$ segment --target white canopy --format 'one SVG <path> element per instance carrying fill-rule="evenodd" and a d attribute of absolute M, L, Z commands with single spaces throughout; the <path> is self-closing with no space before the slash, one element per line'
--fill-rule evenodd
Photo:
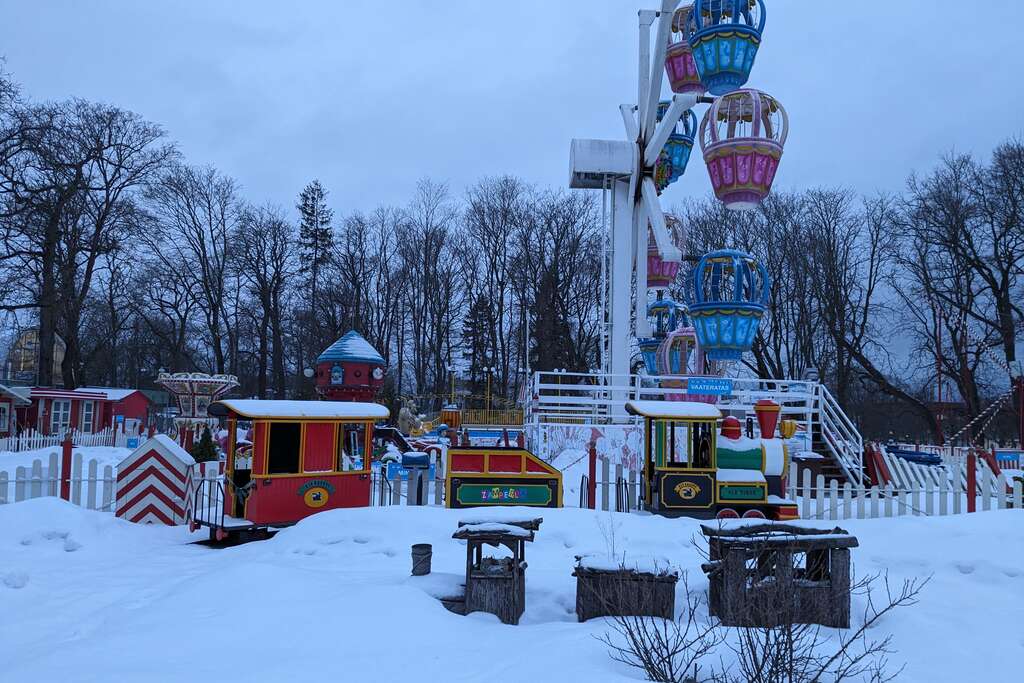
<path fill-rule="evenodd" d="M 651 418 L 674 419 L 719 419 L 722 415 L 718 408 L 710 404 L 699 402 L 639 400 L 635 401 L 628 401 L 625 406 L 627 413 Z"/>
<path fill-rule="evenodd" d="M 331 401 L 312 401 L 225 399 L 210 404 L 208 414 L 219 417 L 231 412 L 241 417 L 268 419 L 320 419 L 331 420 L 354 419 L 386 419 L 391 414 L 385 406 L 375 403 Z"/>

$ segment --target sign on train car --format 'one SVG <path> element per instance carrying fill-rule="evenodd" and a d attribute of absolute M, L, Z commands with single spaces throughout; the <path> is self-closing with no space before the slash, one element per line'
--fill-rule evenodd
<path fill-rule="evenodd" d="M 541 460 L 525 449 L 514 447 L 496 447 L 464 446 L 449 448 L 446 506 L 452 508 L 483 506 L 513 506 L 562 507 L 562 479 L 560 471 Z"/>

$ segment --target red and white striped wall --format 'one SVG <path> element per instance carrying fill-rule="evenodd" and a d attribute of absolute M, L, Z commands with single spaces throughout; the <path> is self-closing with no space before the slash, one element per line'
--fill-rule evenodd
<path fill-rule="evenodd" d="M 132 522 L 177 525 L 185 523 L 185 497 L 189 467 L 196 463 L 191 456 L 166 435 L 156 435 L 142 444 L 118 465 L 117 474 L 116 515 Z"/>

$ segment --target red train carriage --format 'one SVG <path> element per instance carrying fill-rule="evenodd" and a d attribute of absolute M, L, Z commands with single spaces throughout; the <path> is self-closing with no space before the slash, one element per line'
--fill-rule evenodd
<path fill-rule="evenodd" d="M 370 464 L 374 424 L 389 417 L 388 408 L 374 403 L 319 401 L 236 400 L 216 401 L 209 406 L 209 415 L 226 419 L 228 434 L 225 473 L 222 481 L 202 481 L 188 501 L 192 527 L 210 526 L 212 539 L 222 540 L 230 534 L 290 525 L 312 514 L 335 508 L 367 506 L 371 497 Z"/>

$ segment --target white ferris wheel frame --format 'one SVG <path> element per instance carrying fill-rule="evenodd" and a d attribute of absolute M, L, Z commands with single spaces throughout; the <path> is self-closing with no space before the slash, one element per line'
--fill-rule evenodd
<path fill-rule="evenodd" d="M 683 254 L 671 239 L 653 178 L 655 163 L 681 116 L 700 102 L 709 102 L 713 99 L 691 94 L 675 94 L 667 111 L 659 123 L 656 118 L 665 72 L 664 66 L 673 15 L 682 0 L 662 0 L 660 10 L 639 10 L 639 43 L 637 104 L 623 104 L 619 106 L 626 133 L 625 141 L 573 139 L 570 150 L 570 187 L 600 189 L 611 192 L 611 267 L 608 279 L 608 347 L 603 370 L 614 377 L 630 375 L 631 337 L 649 337 L 653 332 L 647 316 L 647 278 L 648 224 L 662 261 L 680 263 Z M 656 22 L 656 28 L 652 55 L 651 30 Z M 632 293 L 635 276 L 636 296 Z"/>

